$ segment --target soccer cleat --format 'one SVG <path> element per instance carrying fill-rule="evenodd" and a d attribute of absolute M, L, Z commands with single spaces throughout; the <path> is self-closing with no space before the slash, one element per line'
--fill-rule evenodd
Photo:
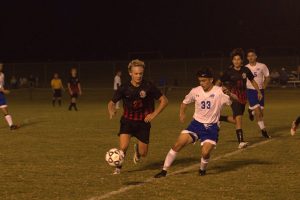
<path fill-rule="evenodd" d="M 136 163 L 140 162 L 140 156 L 138 146 L 138 144 L 134 144 L 134 157 L 133 158 L 134 164 L 138 164 Z"/>
<path fill-rule="evenodd" d="M 20 126 L 16 125 L 11 125 L 10 128 L 10 130 L 15 130 L 20 128 Z"/>
<path fill-rule="evenodd" d="M 199 176 L 205 176 L 206 174 L 206 170 L 203 170 L 199 169 Z"/>
<path fill-rule="evenodd" d="M 293 121 L 292 124 L 290 131 L 290 132 L 293 137 L 296 133 L 297 127 L 295 121 Z"/>
<path fill-rule="evenodd" d="M 250 121 L 253 121 L 254 119 L 254 115 L 252 114 L 252 110 L 250 109 L 248 109 L 248 112 Z"/>
<path fill-rule="evenodd" d="M 238 148 L 241 149 L 246 148 L 248 146 L 248 142 L 240 142 Z"/>
<path fill-rule="evenodd" d="M 117 175 L 121 173 L 121 168 L 118 168 L 118 167 L 114 170 L 113 175 Z"/>
<path fill-rule="evenodd" d="M 167 171 L 166 170 L 162 170 L 162 171 L 155 175 L 154 178 L 159 178 L 166 177 L 167 173 Z"/>
<path fill-rule="evenodd" d="M 262 129 L 261 133 L 264 138 L 270 139 L 271 137 L 272 136 L 268 135 L 267 131 L 263 130 Z"/>

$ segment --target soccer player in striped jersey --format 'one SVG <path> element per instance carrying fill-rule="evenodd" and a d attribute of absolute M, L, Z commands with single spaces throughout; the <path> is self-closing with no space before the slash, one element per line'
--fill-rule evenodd
<path fill-rule="evenodd" d="M 300 123 L 300 115 L 296 120 L 292 122 L 292 126 L 290 132 L 293 137 L 296 133 L 298 127 Z"/>
<path fill-rule="evenodd" d="M 64 89 L 61 79 L 59 77 L 58 73 L 55 73 L 53 79 L 51 81 L 51 87 L 53 91 L 53 95 L 52 104 L 54 107 L 57 100 L 60 107 L 61 105 L 62 90 Z"/>
<path fill-rule="evenodd" d="M 261 130 L 261 133 L 263 137 L 268 138 L 272 138 L 268 134 L 265 126 L 263 118 L 263 113 L 264 105 L 265 97 L 264 99 L 265 90 L 270 80 L 269 75 L 269 71 L 268 67 L 264 64 L 263 63 L 257 62 L 257 55 L 255 49 L 251 49 L 247 51 L 247 60 L 250 62 L 245 66 L 250 69 L 250 70 L 254 76 L 254 79 L 258 85 L 259 88 L 263 96 L 261 100 L 258 100 L 258 94 L 257 90 L 253 87 L 252 83 L 248 80 L 247 81 L 247 96 L 249 104 L 249 108 L 248 111 L 250 120 L 253 121 L 255 116 L 258 125 Z"/>
<path fill-rule="evenodd" d="M 166 97 L 161 93 L 159 89 L 150 82 L 143 79 L 145 65 L 143 61 L 137 59 L 130 62 L 128 66 L 129 75 L 131 76 L 131 81 L 125 83 L 120 86 L 115 93 L 112 99 L 108 104 L 108 110 L 110 119 L 115 115 L 116 111 L 116 103 L 121 100 L 123 101 L 123 106 L 124 112 L 121 118 L 120 123 L 119 139 L 120 145 L 120 149 L 126 154 L 130 141 L 131 137 L 134 137 L 138 139 L 138 143 L 134 145 L 134 163 L 139 162 L 140 158 L 147 156 L 149 140 L 151 124 L 150 123 L 167 105 L 168 101 Z M 121 167 L 116 167 L 114 174 L 119 174 L 121 170 Z M 159 104 L 157 108 L 155 108 L 155 100 L 159 100 Z"/>
<path fill-rule="evenodd" d="M 9 94 L 9 90 L 7 90 L 4 88 L 5 78 L 3 71 L 2 73 L 3 67 L 3 63 L 0 63 L 0 108 L 4 115 L 4 117 L 8 124 L 10 128 L 10 130 L 14 130 L 19 128 L 19 126 L 14 124 L 12 118 L 12 117 L 8 112 L 7 106 L 8 107 L 6 100 L 5 95 L 5 94 Z"/>
<path fill-rule="evenodd" d="M 247 80 L 249 80 L 257 92 L 257 97 L 259 101 L 262 99 L 262 95 L 252 73 L 248 68 L 243 65 L 244 53 L 243 49 L 237 48 L 232 51 L 231 54 L 232 65 L 225 72 L 221 79 L 222 83 L 234 94 L 240 99 L 236 102 L 233 102 L 231 106 L 233 114 L 233 116 L 221 116 L 219 121 L 229 122 L 235 124 L 236 128 L 236 134 L 238 142 L 239 143 L 238 148 L 243 148 L 247 147 L 248 143 L 244 141 L 243 131 L 242 126 L 242 119 L 245 109 L 247 101 L 246 86 Z"/>
<path fill-rule="evenodd" d="M 69 109 L 71 112 L 72 108 L 74 108 L 76 112 L 78 110 L 77 105 L 77 100 L 78 96 L 82 95 L 82 91 L 80 81 L 77 75 L 77 70 L 76 68 L 72 68 L 71 71 L 71 76 L 68 83 L 68 89 L 71 99 L 70 106 L 69 104 Z"/>
<path fill-rule="evenodd" d="M 180 121 L 184 122 L 186 115 L 186 111 L 188 104 L 195 103 L 195 110 L 193 118 L 194 118 L 188 127 L 181 132 L 177 140 L 166 156 L 162 171 L 154 176 L 156 178 L 166 177 L 167 171 L 175 159 L 179 151 L 186 146 L 200 140 L 202 148 L 201 155 L 201 159 L 199 171 L 199 175 L 203 177 L 206 173 L 206 170 L 212 150 L 214 149 L 218 141 L 218 133 L 219 129 L 217 124 L 219 120 L 220 113 L 224 105 L 230 105 L 232 100 L 237 100 L 236 96 L 232 94 L 225 88 L 214 86 L 212 72 L 208 69 L 202 69 L 197 74 L 200 86 L 193 88 L 185 98 L 181 104 L 180 111 Z"/>

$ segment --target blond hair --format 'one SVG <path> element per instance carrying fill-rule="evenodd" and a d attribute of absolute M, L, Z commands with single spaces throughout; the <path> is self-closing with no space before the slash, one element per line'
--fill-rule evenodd
<path fill-rule="evenodd" d="M 128 65 L 128 71 L 131 71 L 132 67 L 138 66 L 141 67 L 145 68 L 145 63 L 142 61 L 138 59 L 135 59 L 131 61 Z"/>

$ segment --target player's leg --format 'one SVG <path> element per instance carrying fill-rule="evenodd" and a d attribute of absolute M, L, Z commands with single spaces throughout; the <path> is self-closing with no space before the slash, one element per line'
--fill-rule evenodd
<path fill-rule="evenodd" d="M 236 121 L 234 117 L 233 116 L 229 116 L 221 115 L 219 121 L 230 122 L 228 123 L 236 124 Z"/>
<path fill-rule="evenodd" d="M 162 171 L 154 176 L 155 178 L 159 178 L 164 177 L 167 175 L 167 171 L 174 161 L 176 157 L 178 152 L 187 145 L 192 143 L 195 141 L 194 136 L 193 136 L 189 133 L 187 131 L 183 131 L 179 136 L 177 139 L 177 140 L 173 146 L 169 151 L 165 159 Z"/>
<path fill-rule="evenodd" d="M 200 176 L 204 176 L 206 174 L 206 170 L 210 157 L 210 155 L 212 151 L 215 147 L 215 144 L 214 144 L 210 142 L 204 142 L 202 147 L 201 156 L 201 161 L 200 165 L 199 174 Z"/>
<path fill-rule="evenodd" d="M 8 112 L 7 106 L 2 106 L 0 107 L 2 112 L 4 115 L 4 117 L 11 130 L 14 130 L 19 128 L 19 126 L 15 125 L 14 124 L 12 118 L 12 117 Z"/>
<path fill-rule="evenodd" d="M 257 106 L 254 110 L 255 114 L 255 117 L 257 121 L 257 123 L 261 131 L 262 136 L 265 138 L 271 138 L 270 134 L 269 136 L 268 134 L 264 123 L 263 116 L 263 111 L 259 105 L 258 108 Z"/>
<path fill-rule="evenodd" d="M 295 134 L 300 123 L 300 115 L 296 120 L 292 122 L 292 126 L 290 131 L 292 136 L 295 135 Z"/>
<path fill-rule="evenodd" d="M 59 106 L 61 106 L 62 90 L 60 89 L 58 90 L 57 91 L 57 98 Z"/>
<path fill-rule="evenodd" d="M 124 157 L 125 155 L 124 159 L 125 159 L 127 150 L 130 142 L 131 136 L 130 134 L 126 133 L 120 133 L 119 136 L 119 145 L 120 151 L 121 149 L 124 153 Z M 121 172 L 122 166 L 117 166 L 119 167 L 116 167 L 113 174 L 120 174 Z M 122 131 L 122 126 L 121 129 L 120 131 Z"/>
<path fill-rule="evenodd" d="M 57 98 L 59 106 L 61 106 L 61 97 L 59 97 Z"/>
<path fill-rule="evenodd" d="M 135 136 L 138 140 L 138 143 L 134 144 L 134 155 L 133 160 L 136 165 L 139 161 L 140 161 L 141 157 L 146 157 L 148 152 L 148 147 L 150 135 L 151 125 L 150 123 L 140 122 L 133 122 L 132 125 L 133 131 L 132 131 L 134 138 Z"/>

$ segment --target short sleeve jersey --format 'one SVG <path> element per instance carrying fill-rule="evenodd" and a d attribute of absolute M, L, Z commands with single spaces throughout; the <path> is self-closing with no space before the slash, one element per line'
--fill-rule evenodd
<path fill-rule="evenodd" d="M 70 85 L 70 89 L 71 87 L 72 92 L 78 92 L 79 90 L 79 85 L 80 81 L 78 77 L 76 76 L 77 77 L 73 77 L 71 76 L 68 82 Z"/>
<path fill-rule="evenodd" d="M 270 74 L 269 75 L 269 70 L 267 66 L 265 64 L 257 62 L 255 66 L 250 66 L 252 65 L 248 64 L 245 66 L 250 69 L 250 70 L 254 76 L 254 80 L 257 82 L 259 89 L 263 89 L 264 85 L 264 81 L 266 76 L 267 78 Z M 250 89 L 255 89 L 249 80 L 247 80 L 247 88 Z"/>
<path fill-rule="evenodd" d="M 122 99 L 123 103 L 123 106 L 124 110 L 123 117 L 130 120 L 141 121 L 149 114 L 153 112 L 155 108 L 155 100 L 158 100 L 162 95 L 161 91 L 154 85 L 150 82 L 146 81 L 142 81 L 141 85 L 138 87 L 133 86 L 130 81 L 122 85 L 116 91 L 112 99 L 113 102 L 115 103 Z"/>
<path fill-rule="evenodd" d="M 215 86 L 209 91 L 205 92 L 201 86 L 192 89 L 182 102 L 185 104 L 189 104 L 194 102 L 195 104 L 195 111 L 193 116 L 195 120 L 196 120 L 201 123 L 208 124 L 217 123 L 219 120 L 220 114 L 222 109 L 224 105 L 230 105 L 231 103 L 230 97 L 228 95 L 224 94 L 221 87 Z"/>
<path fill-rule="evenodd" d="M 227 69 L 221 79 L 222 83 L 234 94 L 238 97 L 239 102 L 243 104 L 246 104 L 247 100 L 246 91 L 247 88 L 246 87 L 247 80 L 251 81 L 254 80 L 254 76 L 250 70 L 246 67 L 244 66 L 237 70 L 232 66 L 231 67 Z"/>

